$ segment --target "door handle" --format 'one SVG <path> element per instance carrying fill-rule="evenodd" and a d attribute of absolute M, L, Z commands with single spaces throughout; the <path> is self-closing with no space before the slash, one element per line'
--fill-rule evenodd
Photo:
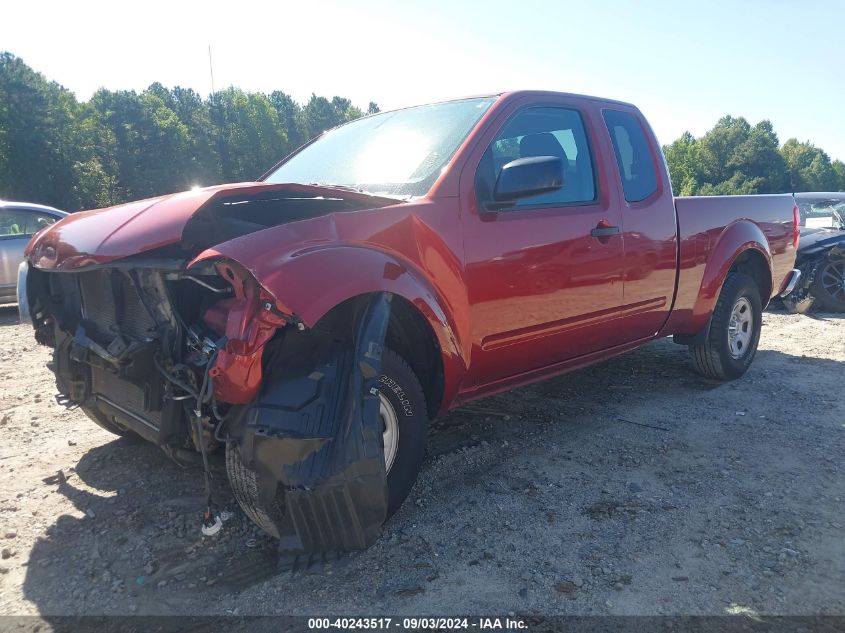
<path fill-rule="evenodd" d="M 619 234 L 620 230 L 618 226 L 610 226 L 604 223 L 600 223 L 597 227 L 591 230 L 591 236 L 599 238 L 608 237 Z"/>

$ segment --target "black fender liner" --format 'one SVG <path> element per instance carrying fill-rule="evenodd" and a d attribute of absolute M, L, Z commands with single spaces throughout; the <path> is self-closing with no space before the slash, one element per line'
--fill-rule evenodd
<path fill-rule="evenodd" d="M 290 554 L 332 552 L 367 548 L 377 540 L 387 513 L 387 488 L 377 387 L 385 338 L 389 321 L 392 295 L 378 292 L 361 301 L 355 314 L 352 340 L 337 340 L 317 331 L 291 333 L 276 350 L 260 392 L 253 404 L 241 410 L 242 426 L 238 448 L 242 461 L 257 473 L 259 500 L 269 506 L 275 499 L 284 509 L 283 524 L 279 526 L 281 553 Z"/>

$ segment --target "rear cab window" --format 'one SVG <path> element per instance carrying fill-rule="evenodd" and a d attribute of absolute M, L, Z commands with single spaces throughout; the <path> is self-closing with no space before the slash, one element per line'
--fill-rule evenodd
<path fill-rule="evenodd" d="M 611 139 L 622 183 L 625 200 L 630 203 L 639 202 L 651 196 L 657 189 L 657 176 L 652 155 L 646 135 L 638 119 L 630 113 L 613 110 L 603 110 L 602 114 Z"/>

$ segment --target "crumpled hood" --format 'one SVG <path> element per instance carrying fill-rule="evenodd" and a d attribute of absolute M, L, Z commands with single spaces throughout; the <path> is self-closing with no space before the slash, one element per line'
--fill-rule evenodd
<path fill-rule="evenodd" d="M 75 269 L 97 264 L 103 264 L 122 258 L 178 243 L 189 219 L 209 203 L 224 198 L 234 198 L 272 192 L 293 191 L 309 195 L 324 195 L 368 203 L 362 206 L 378 207 L 396 201 L 362 193 L 312 185 L 245 182 L 210 187 L 157 197 L 97 210 L 74 213 L 36 234 L 27 247 L 26 257 L 33 266 L 43 269 Z"/>

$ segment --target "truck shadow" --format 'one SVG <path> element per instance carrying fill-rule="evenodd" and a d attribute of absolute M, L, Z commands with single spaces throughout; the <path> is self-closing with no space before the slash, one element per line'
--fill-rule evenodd
<path fill-rule="evenodd" d="M 204 506 L 201 468 L 177 466 L 156 446 L 123 437 L 89 450 L 70 472 L 57 473 L 55 482 L 46 483 L 72 502 L 75 512 L 57 517 L 31 549 L 22 592 L 44 614 L 200 614 L 219 612 L 218 601 L 275 576 L 275 542 L 258 531 L 237 507 L 228 486 L 222 455 L 212 456 L 213 496 L 216 507 L 232 513 L 218 536 L 202 538 L 199 517 Z M 663 340 L 599 365 L 467 405 L 434 422 L 430 433 L 428 454 L 421 476 L 424 486 L 455 486 L 455 482 L 438 482 L 433 473 L 437 459 L 485 445 L 508 446 L 497 463 L 531 444 L 529 438 L 553 424 L 566 425 L 576 451 L 583 444 L 607 442 L 598 431 L 633 423 L 659 433 L 658 442 L 700 422 L 694 415 L 682 420 L 645 403 L 678 396 L 692 401 L 720 388 L 723 398 L 736 399 L 736 411 L 742 410 L 742 394 L 729 385 L 705 380 L 692 373 L 685 349 Z M 381 584 L 404 583 L 408 574 L 436 577 L 438 571 L 409 570 L 405 562 L 409 532 L 414 542 L 425 542 L 420 532 L 433 509 L 415 504 L 416 489 L 397 515 L 387 523 L 382 541 L 368 551 L 348 557 L 348 564 L 366 574 L 376 566 Z M 820 375 L 842 370 L 836 361 L 795 356 L 762 349 L 746 379 L 756 384 L 797 369 L 795 363 L 814 366 Z M 321 588 L 340 590 L 353 572 L 328 575 L 316 570 Z M 557 530 L 565 530 L 570 518 L 581 520 L 581 508 L 562 506 L 556 510 Z M 770 390 L 773 407 L 794 396 L 789 390 Z M 459 485 L 475 486 L 474 478 L 497 477 L 496 473 L 482 468 Z M 636 418 L 634 411 L 648 408 L 652 418 Z M 549 530 L 545 517 L 539 517 L 535 530 Z M 511 495 L 521 497 L 524 491 L 512 489 Z"/>
<path fill-rule="evenodd" d="M 804 315 L 805 317 L 810 318 L 816 320 L 824 321 L 829 320 L 837 320 L 845 318 L 845 313 L 839 312 L 811 312 Z"/>
<path fill-rule="evenodd" d="M 820 310 L 811 310 L 811 311 L 802 315 L 803 317 L 821 321 L 833 319 L 837 320 L 840 319 L 845 318 L 845 312 L 832 312 Z M 778 302 L 773 301 L 766 309 L 765 312 L 779 314 L 788 314 L 788 312 L 784 306 Z"/>
<path fill-rule="evenodd" d="M 0 326 L 13 325 L 19 324 L 19 316 L 17 304 L 8 304 L 6 305 L 0 305 Z"/>
<path fill-rule="evenodd" d="M 180 596 L 170 600 L 171 588 L 177 585 L 192 592 L 207 592 L 220 582 L 223 568 L 228 572 L 220 587 L 232 592 L 258 582 L 275 573 L 275 545 L 269 537 L 263 536 L 238 509 L 226 479 L 224 458 L 221 454 L 210 455 L 213 509 L 231 512 L 218 536 L 205 539 L 201 532 L 201 515 L 206 506 L 201 466 L 176 464 L 156 446 L 136 438 L 120 438 L 86 452 L 73 469 L 45 478 L 45 482 L 74 505 L 75 512 L 58 517 L 31 551 L 24 591 L 28 598 L 44 606 L 42 613 L 56 612 L 56 586 L 73 577 L 72 587 L 66 597 L 87 605 L 80 613 L 108 613 L 108 604 L 122 605 L 113 612 L 129 615 L 128 603 L 149 605 L 145 612 L 164 615 L 179 612 Z M 163 600 L 155 595 L 165 593 Z"/>

